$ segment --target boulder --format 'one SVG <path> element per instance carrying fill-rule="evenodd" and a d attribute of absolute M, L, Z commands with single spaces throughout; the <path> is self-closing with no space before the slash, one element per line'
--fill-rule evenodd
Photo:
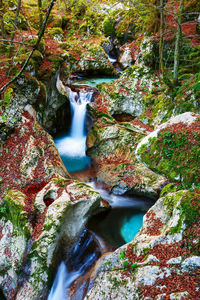
<path fill-rule="evenodd" d="M 87 138 L 87 154 L 94 160 L 97 165 L 97 175 L 98 180 L 105 182 L 114 193 L 121 194 L 128 192 L 148 196 L 152 198 L 156 197 L 157 193 L 165 181 L 165 178 L 156 174 L 140 163 L 137 160 L 135 156 L 135 150 L 138 143 L 144 135 L 143 130 L 139 127 L 130 122 L 118 123 L 112 118 L 109 115 L 103 114 L 90 129 Z"/>
<path fill-rule="evenodd" d="M 199 148 L 200 134 L 200 116 L 191 112 L 187 112 L 172 118 L 156 128 L 156 129 L 141 140 L 136 149 L 136 155 L 139 161 L 155 172 L 165 176 L 171 180 L 181 182 L 186 187 L 196 186 L 199 182 L 199 162 L 200 152 Z"/>
<path fill-rule="evenodd" d="M 18 287 L 18 276 L 21 270 L 23 263 L 24 256 L 26 253 L 27 242 L 30 237 L 32 230 L 27 218 L 24 210 L 25 204 L 25 199 L 26 195 L 17 190 L 9 190 L 5 197 L 5 201 L 1 203 L 0 208 L 0 287 L 7 299 L 13 299 Z"/>
<path fill-rule="evenodd" d="M 120 56 L 118 62 L 119 60 L 119 62 L 122 66 L 124 69 L 128 67 L 129 67 L 134 64 L 134 60 L 133 57 L 132 52 L 129 48 L 125 48 L 123 52 Z"/>
<path fill-rule="evenodd" d="M 111 84 L 101 84 L 97 86 L 102 96 L 97 98 L 95 103 L 94 103 L 93 107 L 99 110 L 107 110 L 111 115 L 120 114 L 124 113 L 132 115 L 133 117 L 137 117 L 144 113 L 145 109 L 145 103 L 144 99 L 147 93 L 151 91 L 154 85 L 158 83 L 158 79 L 151 74 L 150 70 L 146 67 L 137 66 L 133 66 L 126 69 L 122 74 L 119 79 Z"/>

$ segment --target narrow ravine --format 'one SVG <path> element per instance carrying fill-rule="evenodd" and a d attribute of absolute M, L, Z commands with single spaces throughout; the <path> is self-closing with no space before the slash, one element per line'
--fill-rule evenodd
<path fill-rule="evenodd" d="M 113 251 L 122 245 L 131 241 L 141 227 L 144 214 L 150 208 L 153 203 L 148 199 L 139 197 L 114 195 L 106 191 L 104 187 L 90 178 L 90 180 L 85 182 L 101 194 L 102 198 L 108 202 L 111 208 L 104 212 L 91 218 L 86 226 L 83 230 L 77 242 L 72 249 L 70 257 L 64 257 L 59 266 L 51 289 L 47 300 L 60 300 L 75 299 L 79 300 L 83 299 L 88 289 L 89 283 L 89 271 L 98 259 L 106 252 Z M 69 133 L 55 138 L 55 144 L 66 167 L 70 173 L 76 172 L 80 173 L 90 169 L 91 160 L 86 154 L 86 132 L 85 127 L 87 104 L 91 102 L 93 98 L 93 92 L 84 90 L 74 91 L 67 86 L 72 115 L 71 126 Z M 99 78 L 82 81 L 85 84 L 94 86 L 104 80 L 103 78 Z M 109 78 L 104 81 L 109 81 Z M 78 81 L 76 84 L 82 82 Z"/>

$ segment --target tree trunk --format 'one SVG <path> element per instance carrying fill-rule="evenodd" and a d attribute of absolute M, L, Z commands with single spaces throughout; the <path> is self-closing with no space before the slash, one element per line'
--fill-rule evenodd
<path fill-rule="evenodd" d="M 39 22 L 41 28 L 43 22 L 42 9 L 42 0 L 38 0 L 38 4 L 39 16 Z"/>
<path fill-rule="evenodd" d="M 17 26 L 19 13 L 20 13 L 21 5 L 21 0 L 18 0 L 18 4 L 16 13 L 14 23 L 14 25 L 15 29 L 14 27 L 13 32 L 11 36 L 11 42 L 9 52 L 9 58 L 11 58 L 13 54 L 14 48 L 13 43 L 15 35 L 15 31 Z"/>
<path fill-rule="evenodd" d="M 159 54 L 160 58 L 159 61 L 159 65 L 163 78 L 164 76 L 164 63 L 163 59 L 164 45 L 164 4 L 163 0 L 160 0 L 160 35 L 159 50 Z"/>
<path fill-rule="evenodd" d="M 182 19 L 182 15 L 184 7 L 184 0 L 181 0 L 180 2 L 180 6 L 177 18 L 177 25 L 176 40 L 175 45 L 174 62 L 174 68 L 173 77 L 174 85 L 177 85 L 178 83 L 178 73 L 180 58 L 180 48 L 182 36 L 181 25 Z"/>
<path fill-rule="evenodd" d="M 161 71 L 162 77 L 162 78 L 164 82 L 168 87 L 172 88 L 172 84 L 169 78 L 168 78 L 164 64 L 164 32 L 165 28 L 164 19 L 164 0 L 160 0 L 160 35 L 159 52 L 159 67 Z"/>
<path fill-rule="evenodd" d="M 4 39 L 6 38 L 5 28 L 4 28 L 3 13 L 3 7 L 4 9 L 3 5 L 3 1 L 1 0 L 0 1 L 0 22 L 1 30 L 1 34 Z"/>

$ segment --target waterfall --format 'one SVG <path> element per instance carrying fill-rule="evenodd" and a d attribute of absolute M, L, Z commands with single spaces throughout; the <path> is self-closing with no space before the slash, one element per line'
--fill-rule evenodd
<path fill-rule="evenodd" d="M 70 294 L 69 290 L 71 285 L 76 279 L 85 274 L 100 256 L 100 252 L 96 248 L 94 238 L 85 228 L 81 234 L 77 242 L 72 250 L 71 255 L 67 262 L 68 268 L 66 266 L 64 262 L 62 261 L 59 267 L 51 289 L 47 300 L 69 300 L 70 298 L 69 294 Z M 84 290 L 80 290 L 80 299 L 83 299 L 82 295 L 84 292 Z"/>
<path fill-rule="evenodd" d="M 67 93 L 69 97 L 72 115 L 72 120 L 71 127 L 69 135 L 56 139 L 55 143 L 65 165 L 66 164 L 68 172 L 78 171 L 85 168 L 89 163 L 89 158 L 85 155 L 86 145 L 85 119 L 86 117 L 86 108 L 87 104 L 91 102 L 93 94 L 93 92 L 80 91 L 79 93 L 73 91 L 67 86 Z"/>
<path fill-rule="evenodd" d="M 55 278 L 53 285 L 51 289 L 47 300 L 66 300 L 70 299 L 68 295 L 68 290 L 70 286 L 73 282 L 78 276 L 78 273 L 76 272 L 68 272 L 67 268 L 64 262 L 61 262 L 60 267 L 59 265 L 58 271 Z"/>
<path fill-rule="evenodd" d="M 90 103 L 92 98 L 93 93 L 91 92 L 80 92 L 79 94 L 68 89 L 69 91 L 69 97 L 70 101 L 71 109 L 73 113 L 71 129 L 70 134 L 71 137 L 75 139 L 80 139 L 84 137 L 85 137 L 85 132 L 84 127 L 85 123 L 86 109 L 87 103 Z"/>

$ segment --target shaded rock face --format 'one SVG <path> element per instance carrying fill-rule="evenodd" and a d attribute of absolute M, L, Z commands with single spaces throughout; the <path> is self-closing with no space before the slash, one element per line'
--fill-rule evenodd
<path fill-rule="evenodd" d="M 58 71 L 57 74 L 52 77 L 49 84 L 47 86 L 47 98 L 45 103 L 40 107 L 40 103 L 37 110 L 37 114 L 38 118 L 43 126 L 48 130 L 52 132 L 56 131 L 61 127 L 59 122 L 57 122 L 59 113 L 59 111 L 62 117 L 61 111 L 63 106 L 65 105 L 65 109 L 68 119 L 70 116 L 70 106 L 68 100 L 66 89 L 61 80 L 60 79 Z"/>
<path fill-rule="evenodd" d="M 106 256 L 97 263 L 96 270 L 93 274 L 94 280 L 94 286 L 88 294 L 85 299 L 155 299 L 159 299 L 167 297 L 171 299 L 178 299 L 182 296 L 187 296 L 192 299 L 198 296 L 198 281 L 199 260 L 198 249 L 200 244 L 199 235 L 199 230 L 195 231 L 199 223 L 199 212 L 194 219 L 190 210 L 183 211 L 183 208 L 200 196 L 198 190 L 195 192 L 190 192 L 186 190 L 181 190 L 174 193 L 169 193 L 167 196 L 160 198 L 144 217 L 143 222 L 143 226 L 132 242 L 119 248 L 113 253 Z M 185 244 L 187 239 L 188 244 L 192 243 L 193 246 L 189 250 Z M 198 212 L 197 206 L 194 210 Z"/>
<path fill-rule="evenodd" d="M 157 129 L 142 139 L 138 146 L 137 145 L 136 154 L 138 159 L 152 170 L 167 177 L 172 180 L 181 182 L 186 187 L 197 185 L 199 181 L 199 170 L 198 170 L 200 151 L 199 153 L 200 135 L 200 115 L 188 112 L 172 118 L 167 122 L 157 127 Z"/>
<path fill-rule="evenodd" d="M 107 184 L 114 193 L 121 194 L 127 192 L 145 195 L 153 198 L 156 197 L 158 191 L 166 180 L 161 176 L 157 175 L 137 161 L 134 153 L 139 140 L 144 136 L 143 129 L 131 122 L 128 123 L 124 122 L 118 124 L 113 118 L 106 114 L 102 114 L 100 119 L 100 113 L 99 117 L 95 123 L 90 129 L 87 138 L 87 153 L 94 160 L 97 165 L 97 178 Z"/>
<path fill-rule="evenodd" d="M 72 181 L 60 158 L 51 136 L 47 134 L 32 116 L 27 111 L 21 114 L 21 121 L 10 137 L 1 145 L 0 159 L 1 163 L 0 185 L 1 189 L 0 208 L 0 243 L 1 247 L 0 272 L 0 288 L 8 299 L 13 299 L 14 294 L 16 299 L 38 299 L 41 297 L 46 297 L 48 291 L 48 287 L 52 279 L 51 271 L 55 260 L 56 250 L 61 240 L 65 242 L 66 248 L 71 246 L 77 239 L 89 216 L 97 212 L 101 205 L 101 197 L 92 188 L 78 182 Z"/>

